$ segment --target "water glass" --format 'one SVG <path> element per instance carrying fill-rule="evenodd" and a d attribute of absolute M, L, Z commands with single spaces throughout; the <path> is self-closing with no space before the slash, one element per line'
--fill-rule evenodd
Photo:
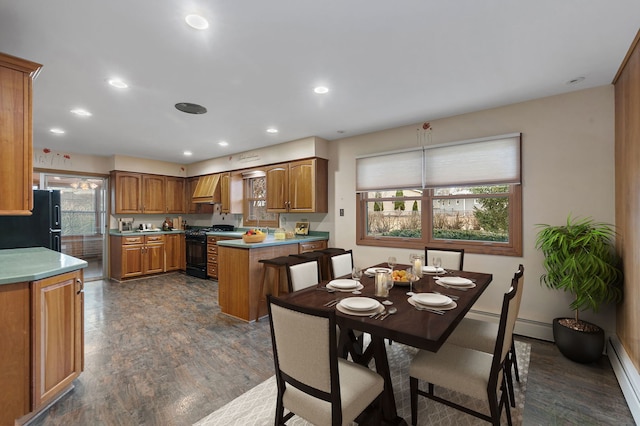
<path fill-rule="evenodd" d="M 360 281 L 361 278 L 363 273 L 362 268 L 361 268 L 357 266 L 352 269 L 352 279 L 358 281 Z"/>

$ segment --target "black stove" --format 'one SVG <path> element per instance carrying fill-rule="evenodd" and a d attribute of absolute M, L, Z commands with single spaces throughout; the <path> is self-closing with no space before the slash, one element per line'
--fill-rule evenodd
<path fill-rule="evenodd" d="M 186 254 L 186 272 L 188 275 L 195 276 L 200 278 L 207 279 L 207 232 L 230 232 L 235 230 L 234 225 L 214 225 L 210 227 L 200 228 L 190 228 L 185 230 Z"/>

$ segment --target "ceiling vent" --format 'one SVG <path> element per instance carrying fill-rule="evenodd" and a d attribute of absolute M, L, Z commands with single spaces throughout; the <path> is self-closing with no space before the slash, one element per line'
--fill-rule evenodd
<path fill-rule="evenodd" d="M 175 104 L 176 109 L 177 109 L 183 112 L 191 114 L 203 114 L 207 112 L 207 109 L 203 106 L 196 104 L 184 102 L 179 103 Z"/>

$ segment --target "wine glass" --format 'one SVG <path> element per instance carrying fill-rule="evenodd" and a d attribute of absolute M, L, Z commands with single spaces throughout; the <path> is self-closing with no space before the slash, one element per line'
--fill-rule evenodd
<path fill-rule="evenodd" d="M 432 262 L 436 273 L 440 272 L 440 270 L 439 270 L 442 264 L 441 258 L 439 257 L 433 257 Z"/>
<path fill-rule="evenodd" d="M 352 279 L 359 282 L 361 278 L 363 273 L 362 268 L 355 266 L 352 270 Z"/>
<path fill-rule="evenodd" d="M 392 272 L 394 267 L 397 263 L 397 261 L 396 257 L 392 256 L 391 256 L 389 257 L 388 258 L 388 262 L 387 260 L 388 265 Z"/>
<path fill-rule="evenodd" d="M 410 290 L 405 294 L 409 296 L 414 296 L 413 287 L 413 283 L 418 280 L 418 276 L 415 272 L 413 267 L 406 269 L 406 276 L 409 281 L 410 285 Z"/>

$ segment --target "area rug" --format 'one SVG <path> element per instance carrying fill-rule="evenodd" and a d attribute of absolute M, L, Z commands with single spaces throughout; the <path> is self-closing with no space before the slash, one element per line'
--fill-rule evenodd
<path fill-rule="evenodd" d="M 264 426 L 273 425 L 275 413 L 276 385 L 275 377 L 273 376 L 194 424 L 198 426 Z M 394 342 L 387 349 L 398 415 L 402 417 L 410 424 L 410 406 L 408 369 L 410 361 L 417 349 Z M 418 425 L 487 425 L 485 421 L 423 397 L 419 397 Z M 516 348 L 520 378 L 520 382 L 514 382 L 516 407 L 511 409 L 512 418 L 514 425 L 521 425 L 522 421 L 531 347 L 527 343 L 516 341 Z M 484 402 L 440 388 L 436 388 L 437 394 L 482 412 L 489 412 Z M 295 416 L 286 423 L 292 426 L 311 425 L 303 419 Z M 506 414 L 503 413 L 503 420 L 502 424 L 506 424 Z"/>

